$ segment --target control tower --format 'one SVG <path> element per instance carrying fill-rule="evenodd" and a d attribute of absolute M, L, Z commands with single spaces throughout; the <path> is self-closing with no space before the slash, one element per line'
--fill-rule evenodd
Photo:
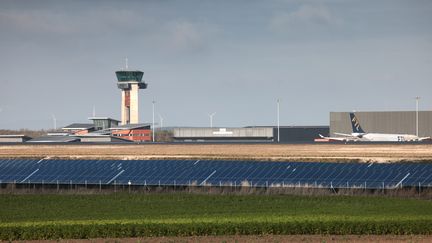
<path fill-rule="evenodd" d="M 128 70 L 122 70 L 120 71 L 116 71 L 117 81 L 117 87 L 122 90 L 121 113 L 121 122 L 123 125 L 128 124 L 135 124 L 139 123 L 138 103 L 138 93 L 139 89 L 146 89 L 148 84 L 141 80 L 145 72 L 134 70 L 136 71 Z"/>

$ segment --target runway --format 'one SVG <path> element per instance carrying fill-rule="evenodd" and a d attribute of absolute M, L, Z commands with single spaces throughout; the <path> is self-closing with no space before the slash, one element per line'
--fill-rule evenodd
<path fill-rule="evenodd" d="M 432 162 L 432 144 L 426 144 L 151 144 L 129 145 L 114 145 L 110 144 L 102 145 L 79 144 L 71 145 L 54 145 L 50 144 L 24 145 L 0 145 L 0 158 L 40 158 L 77 159 L 115 159 L 124 160 L 137 159 L 142 160 L 161 159 L 192 159 L 233 160 L 286 161 L 319 162 L 374 162 L 378 163 L 395 162 Z"/>

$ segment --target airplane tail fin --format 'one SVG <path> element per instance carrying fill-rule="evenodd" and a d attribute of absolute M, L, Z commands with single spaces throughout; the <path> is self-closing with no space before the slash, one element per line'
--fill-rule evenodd
<path fill-rule="evenodd" d="M 360 125 L 360 124 L 357 118 L 354 113 L 350 113 L 350 117 L 353 133 L 365 133 L 361 126 Z"/>

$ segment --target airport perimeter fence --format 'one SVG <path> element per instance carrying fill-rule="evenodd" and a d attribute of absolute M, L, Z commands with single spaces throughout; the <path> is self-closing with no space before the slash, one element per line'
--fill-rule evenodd
<path fill-rule="evenodd" d="M 179 183 L 175 181 L 169 183 L 160 181 L 149 183 L 146 182 L 137 184 L 135 183 L 113 181 L 110 185 L 99 181 L 98 183 L 76 182 L 71 180 L 67 182 L 63 181 L 59 181 L 46 183 L 44 181 L 34 182 L 29 180 L 23 183 L 17 182 L 0 182 L 0 193 L 67 193 L 111 193 L 122 192 L 135 193 L 158 192 L 189 192 L 232 193 L 266 193 L 289 194 L 370 194 L 414 195 L 432 197 L 432 185 L 428 184 L 417 183 L 417 185 L 394 182 L 390 183 L 352 182 L 348 181 L 344 183 L 330 181 L 323 183 L 316 182 L 312 183 L 308 182 L 287 183 L 283 182 L 279 183 L 269 183 L 268 181 L 261 183 L 253 183 L 253 181 L 231 182 L 207 183 L 199 184 L 195 181 L 189 181 L 186 183 Z M 381 186 L 376 185 L 381 184 Z"/>

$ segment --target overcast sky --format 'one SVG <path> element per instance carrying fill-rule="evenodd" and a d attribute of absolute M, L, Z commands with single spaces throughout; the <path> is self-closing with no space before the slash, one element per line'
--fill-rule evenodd
<path fill-rule="evenodd" d="M 243 1 L 37 1 L 1 0 L 0 6 L 0 129 L 38 128 L 53 128 L 53 113 L 59 127 L 75 122 L 86 122 L 95 105 L 97 116 L 120 118 L 121 91 L 116 87 L 115 71 L 125 66 L 125 58 L 129 58 L 129 68 L 145 71 L 144 78 L 149 85 L 147 90 L 140 90 L 140 122 L 151 122 L 151 100 L 156 100 L 156 118 L 160 113 L 166 126 L 209 126 L 208 113 L 216 112 L 213 125 L 223 127 L 276 124 L 276 99 L 281 98 L 281 125 L 329 125 L 329 111 L 352 111 L 415 110 L 415 96 L 421 96 L 420 110 L 432 110 L 432 1 L 426 0 L 351 1 L 347 0 L 309 1 L 301 0 Z"/>

